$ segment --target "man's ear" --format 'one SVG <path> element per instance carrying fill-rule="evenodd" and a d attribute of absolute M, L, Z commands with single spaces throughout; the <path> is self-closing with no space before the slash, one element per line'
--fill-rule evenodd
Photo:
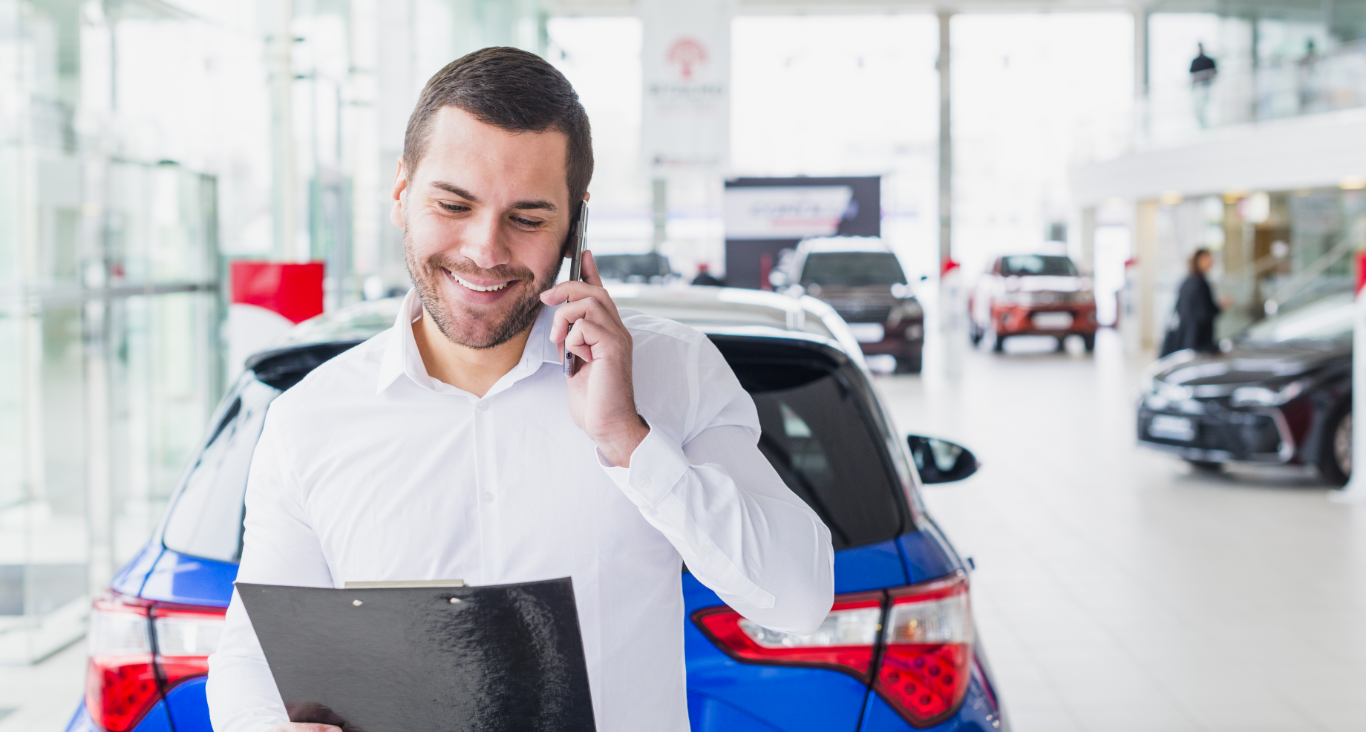
<path fill-rule="evenodd" d="M 398 159 L 398 167 L 391 194 L 393 200 L 390 217 L 393 225 L 403 228 L 403 214 L 404 194 L 408 187 L 407 172 L 404 159 L 401 155 Z"/>

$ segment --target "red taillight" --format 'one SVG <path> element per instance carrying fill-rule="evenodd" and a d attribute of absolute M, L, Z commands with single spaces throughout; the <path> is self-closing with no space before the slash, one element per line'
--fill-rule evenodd
<path fill-rule="evenodd" d="M 956 711 L 966 694 L 970 677 L 972 626 L 966 575 L 959 573 L 947 579 L 894 590 L 836 596 L 831 612 L 816 632 L 805 636 L 766 630 L 725 606 L 696 611 L 692 619 L 726 654 L 746 663 L 823 667 L 842 671 L 872 684 L 874 689 L 905 719 L 917 728 L 936 724 Z"/>
<path fill-rule="evenodd" d="M 223 610 L 211 608 L 164 607 L 134 598 L 112 596 L 96 600 L 90 616 L 87 636 L 89 655 L 86 697 L 87 708 L 96 725 L 109 732 L 125 732 L 137 724 L 162 696 L 163 690 L 186 678 L 207 673 L 207 656 L 215 649 L 223 621 Z"/>
<path fill-rule="evenodd" d="M 850 673 L 865 681 L 869 681 L 875 645 L 881 622 L 883 596 L 881 592 L 839 596 L 825 620 L 815 632 L 806 636 L 770 631 L 748 620 L 727 607 L 704 609 L 694 614 L 694 620 L 721 648 L 739 660 L 758 663 L 826 667 Z"/>
<path fill-rule="evenodd" d="M 891 591 L 887 626 L 884 635 L 885 646 L 874 687 L 877 692 L 906 719 L 916 726 L 929 726 L 943 720 L 955 711 L 965 696 L 970 678 L 973 632 L 966 575 L 959 574 L 947 580 Z"/>

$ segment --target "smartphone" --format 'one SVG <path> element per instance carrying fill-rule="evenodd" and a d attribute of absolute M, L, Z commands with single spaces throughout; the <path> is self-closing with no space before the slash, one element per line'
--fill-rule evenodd
<path fill-rule="evenodd" d="M 568 277 L 568 281 L 582 281 L 582 260 L 585 249 L 588 208 L 587 202 L 583 201 L 580 205 L 576 219 Z M 578 366 L 578 358 L 570 352 L 566 345 L 564 352 L 564 371 L 566 378 L 571 377 L 576 373 Z"/>

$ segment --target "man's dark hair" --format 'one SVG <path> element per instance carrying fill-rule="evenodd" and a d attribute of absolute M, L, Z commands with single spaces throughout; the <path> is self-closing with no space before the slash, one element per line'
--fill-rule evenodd
<path fill-rule="evenodd" d="M 428 81 L 408 122 L 403 152 L 406 170 L 410 179 L 425 154 L 432 119 L 439 109 L 449 106 L 459 108 L 484 123 L 509 132 L 542 132 L 555 129 L 567 136 L 566 172 L 572 216 L 587 190 L 594 167 L 589 120 L 576 92 L 565 76 L 538 55 L 510 47 L 490 47 L 470 53 L 448 64 Z"/>

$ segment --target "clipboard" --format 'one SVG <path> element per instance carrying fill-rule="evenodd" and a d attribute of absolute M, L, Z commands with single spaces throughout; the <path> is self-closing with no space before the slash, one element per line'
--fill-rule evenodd
<path fill-rule="evenodd" d="M 381 583 L 401 586 L 333 589 L 235 583 L 257 635 L 291 721 L 333 724 L 348 732 L 498 732 L 595 732 L 592 703 L 572 585 L 569 577 L 532 583 L 471 587 L 445 583 Z"/>

